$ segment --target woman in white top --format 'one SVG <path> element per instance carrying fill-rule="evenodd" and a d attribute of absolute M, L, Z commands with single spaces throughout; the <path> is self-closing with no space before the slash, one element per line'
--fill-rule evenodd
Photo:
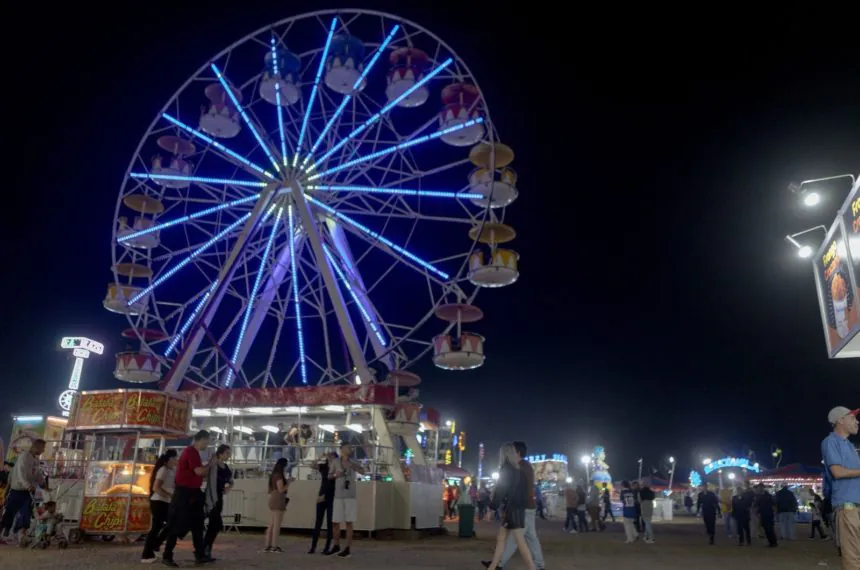
<path fill-rule="evenodd" d="M 158 458 L 152 473 L 150 487 L 150 504 L 152 516 L 151 529 L 147 536 L 141 560 L 144 563 L 152 563 L 156 561 L 155 552 L 160 548 L 166 537 L 168 513 L 175 486 L 175 470 L 178 459 L 176 450 L 168 450 Z"/>

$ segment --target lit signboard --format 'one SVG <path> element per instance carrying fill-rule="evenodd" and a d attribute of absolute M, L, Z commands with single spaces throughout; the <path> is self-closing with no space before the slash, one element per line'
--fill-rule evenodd
<path fill-rule="evenodd" d="M 750 463 L 749 459 L 745 458 L 730 457 L 726 457 L 721 459 L 710 462 L 704 466 L 704 470 L 707 475 L 714 471 L 725 468 L 739 468 L 758 473 L 761 471 L 758 463 Z"/>

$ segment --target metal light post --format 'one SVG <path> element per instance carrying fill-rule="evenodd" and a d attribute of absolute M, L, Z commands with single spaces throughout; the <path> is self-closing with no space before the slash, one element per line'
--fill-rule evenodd
<path fill-rule="evenodd" d="M 675 458 L 673 457 L 669 457 L 670 467 L 670 476 L 668 492 L 671 496 L 675 467 Z"/>
<path fill-rule="evenodd" d="M 589 466 L 591 459 L 589 455 L 583 455 L 580 459 L 585 468 L 586 476 L 586 485 L 588 485 L 590 480 L 590 470 Z"/>
<path fill-rule="evenodd" d="M 643 459 L 641 456 L 639 459 L 638 457 L 638 479 L 641 483 L 642 477 Z"/>

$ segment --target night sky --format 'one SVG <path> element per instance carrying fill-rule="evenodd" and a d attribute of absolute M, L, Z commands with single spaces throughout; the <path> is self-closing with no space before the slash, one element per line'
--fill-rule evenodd
<path fill-rule="evenodd" d="M 780 30 L 697 33 L 648 27 L 630 31 L 599 21 L 575 26 L 548 12 L 498 16 L 461 3 L 445 9 L 394 8 L 399 14 L 433 30 L 455 49 L 477 75 L 501 138 L 515 149 L 520 195 L 506 219 L 517 229 L 522 275 L 516 286 L 477 297 L 488 318 L 474 328 L 487 337 L 488 363 L 477 371 L 453 374 L 420 365 L 422 400 L 458 420 L 468 433 L 467 467 L 476 461 L 478 441 L 485 441 L 491 459 L 502 440 L 525 439 L 534 452 L 578 455 L 602 443 L 615 478 L 635 475 L 637 456 L 657 467 L 673 454 L 685 472 L 705 454 L 738 453 L 750 445 L 763 461 L 773 443 L 785 449 L 785 461 L 819 462 L 818 443 L 827 432 L 826 413 L 833 405 L 860 406 L 860 362 L 828 361 L 811 270 L 782 238 L 786 234 L 832 220 L 849 184 L 832 184 L 818 214 L 800 211 L 786 185 L 792 181 L 860 171 L 860 50 L 847 34 L 828 34 L 825 42 L 801 42 Z M 0 428 L 7 439 L 10 413 L 51 411 L 71 372 L 71 359 L 56 349 L 62 335 L 84 335 L 106 342 L 108 355 L 120 350 L 124 320 L 101 307 L 110 274 L 110 238 L 117 195 L 132 152 L 156 113 L 188 75 L 230 43 L 268 23 L 303 11 L 298 3 L 263 4 L 244 13 L 245 1 L 224 12 L 207 3 L 126 5 L 122 13 L 89 14 L 56 7 L 47 14 L 29 13 L 35 35 L 25 44 L 4 46 L 6 167 L 3 235 L 2 342 L 7 354 L 0 378 Z M 86 363 L 84 388 L 117 387 L 111 355 Z"/>

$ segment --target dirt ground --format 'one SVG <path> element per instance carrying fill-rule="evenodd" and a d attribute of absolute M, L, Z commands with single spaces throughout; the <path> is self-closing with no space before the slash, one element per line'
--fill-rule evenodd
<path fill-rule="evenodd" d="M 544 549 L 547 569 L 623 569 L 730 570 L 744 568 L 794 570 L 828 567 L 841 570 L 841 562 L 831 541 L 808 540 L 805 527 L 797 527 L 799 539 L 769 550 L 762 541 L 754 541 L 753 547 L 738 547 L 736 542 L 718 534 L 716 546 L 708 546 L 700 521 L 682 520 L 676 523 L 655 523 L 656 544 L 648 545 L 640 542 L 625 546 L 620 523 L 612 524 L 607 532 L 572 535 L 563 532 L 559 521 L 539 521 L 539 533 Z M 306 554 L 309 544 L 309 536 L 282 536 L 279 544 L 286 551 L 282 554 L 261 554 L 262 534 L 249 532 L 223 534 L 216 544 L 215 554 L 220 560 L 205 568 L 315 569 L 344 568 L 381 570 L 385 568 L 434 570 L 465 569 L 481 570 L 480 560 L 490 558 L 496 526 L 485 522 L 476 524 L 477 539 L 456 538 L 456 529 L 451 525 L 452 535 L 412 541 L 360 540 L 354 545 L 352 558 L 345 560 Z M 88 542 L 61 552 L 54 547 L 45 551 L 23 550 L 8 546 L 0 546 L 0 567 L 4 570 L 71 570 L 144 568 L 139 559 L 141 546 Z M 189 539 L 179 544 L 175 557 L 182 567 L 192 567 Z M 508 568 L 524 568 L 523 562 L 516 557 L 509 562 Z"/>

